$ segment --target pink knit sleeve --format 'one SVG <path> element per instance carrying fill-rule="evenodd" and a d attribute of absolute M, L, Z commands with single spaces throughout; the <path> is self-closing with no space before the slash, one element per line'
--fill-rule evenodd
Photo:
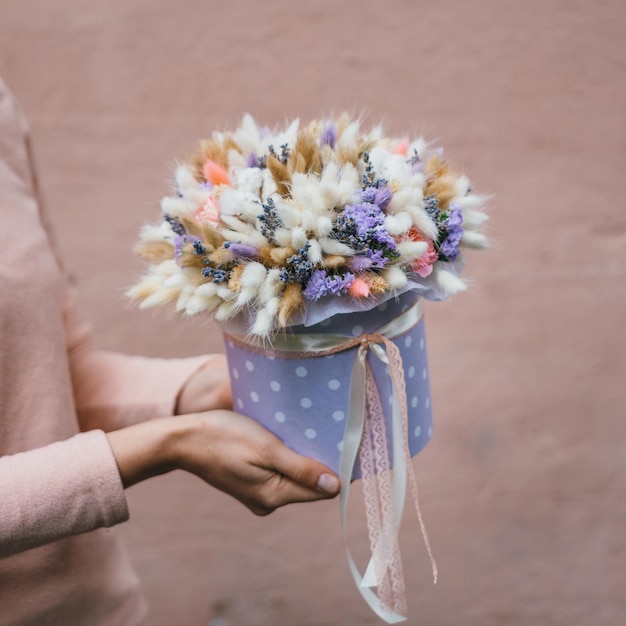
<path fill-rule="evenodd" d="M 0 557 L 8 556 L 65 537 L 124 522 L 128 519 L 128 511 L 121 479 L 106 435 L 101 431 L 92 431 L 27 452 L 0 457 L 0 509 L 2 520 L 0 527 Z"/>
<path fill-rule="evenodd" d="M 87 341 L 70 352 L 70 359 L 77 412 L 82 431 L 97 428 L 109 431 L 156 417 L 173 415 L 178 396 L 184 384 L 194 372 L 203 367 L 212 367 L 212 361 L 219 362 L 215 356 L 203 356 L 178 359 L 162 359 L 128 355 L 92 349 Z"/>

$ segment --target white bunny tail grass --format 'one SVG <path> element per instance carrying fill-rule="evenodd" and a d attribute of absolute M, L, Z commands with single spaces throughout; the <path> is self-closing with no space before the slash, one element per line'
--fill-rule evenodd
<path fill-rule="evenodd" d="M 141 301 L 138 308 L 144 309 L 174 303 L 178 298 L 181 292 L 181 289 L 170 289 L 161 287 L 152 294 Z"/>
<path fill-rule="evenodd" d="M 460 278 L 452 272 L 441 268 L 435 268 L 435 277 L 442 290 L 448 295 L 452 295 L 459 292 L 467 290 L 467 284 Z"/>
<path fill-rule="evenodd" d="M 266 303 L 264 307 L 258 310 L 256 317 L 251 329 L 251 334 L 261 337 L 265 337 L 269 336 L 274 327 L 276 321 L 280 299 L 279 297 L 273 297 Z"/>
<path fill-rule="evenodd" d="M 484 234 L 469 230 L 465 230 L 463 236 L 461 240 L 461 244 L 469 248 L 480 249 L 485 249 L 490 246 L 489 241 Z"/>
<path fill-rule="evenodd" d="M 384 270 L 381 273 L 382 278 L 387 282 L 392 289 L 402 289 L 406 284 L 408 280 L 407 276 L 403 270 L 399 266 L 395 266 Z"/>
<path fill-rule="evenodd" d="M 403 264 L 406 263 L 411 263 L 426 253 L 429 246 L 427 242 L 423 241 L 404 241 L 397 244 L 397 249 L 400 254 L 400 258 Z"/>
<path fill-rule="evenodd" d="M 237 296 L 236 305 L 242 307 L 256 298 L 258 293 L 263 286 L 266 280 L 268 270 L 263 264 L 256 262 L 251 262 L 246 265 L 240 277 L 241 290 Z"/>

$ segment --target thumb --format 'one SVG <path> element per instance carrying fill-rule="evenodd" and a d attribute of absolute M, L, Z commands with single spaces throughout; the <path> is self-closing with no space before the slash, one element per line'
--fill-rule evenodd
<path fill-rule="evenodd" d="M 308 457 L 303 456 L 293 451 L 283 444 L 275 452 L 274 464 L 276 470 L 296 483 L 313 490 L 330 495 L 335 495 L 339 492 L 340 486 L 340 482 L 335 473 L 323 464 L 316 460 Z"/>

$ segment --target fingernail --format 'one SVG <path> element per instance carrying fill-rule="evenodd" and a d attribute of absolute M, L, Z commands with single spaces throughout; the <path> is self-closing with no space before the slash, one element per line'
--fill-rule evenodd
<path fill-rule="evenodd" d="M 339 487 L 339 482 L 337 478 L 332 475 L 325 473 L 320 475 L 317 483 L 317 487 L 322 490 L 329 493 L 336 493 Z"/>

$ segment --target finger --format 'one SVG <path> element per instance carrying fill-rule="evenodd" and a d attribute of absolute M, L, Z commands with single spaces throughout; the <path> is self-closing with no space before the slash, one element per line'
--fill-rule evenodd
<path fill-rule="evenodd" d="M 274 459 L 275 469 L 296 485 L 304 487 L 308 490 L 332 496 L 338 493 L 340 486 L 339 479 L 328 467 L 316 460 L 298 454 L 282 444 L 274 452 Z"/>
<path fill-rule="evenodd" d="M 255 511 L 258 514 L 263 515 L 272 511 L 277 508 L 293 503 L 310 502 L 318 500 L 332 498 L 334 494 L 319 490 L 310 488 L 295 482 L 288 477 L 281 474 L 276 473 L 271 481 L 266 484 L 264 493 L 260 494 L 260 501 L 255 503 L 258 508 L 260 504 L 261 512 Z"/>

